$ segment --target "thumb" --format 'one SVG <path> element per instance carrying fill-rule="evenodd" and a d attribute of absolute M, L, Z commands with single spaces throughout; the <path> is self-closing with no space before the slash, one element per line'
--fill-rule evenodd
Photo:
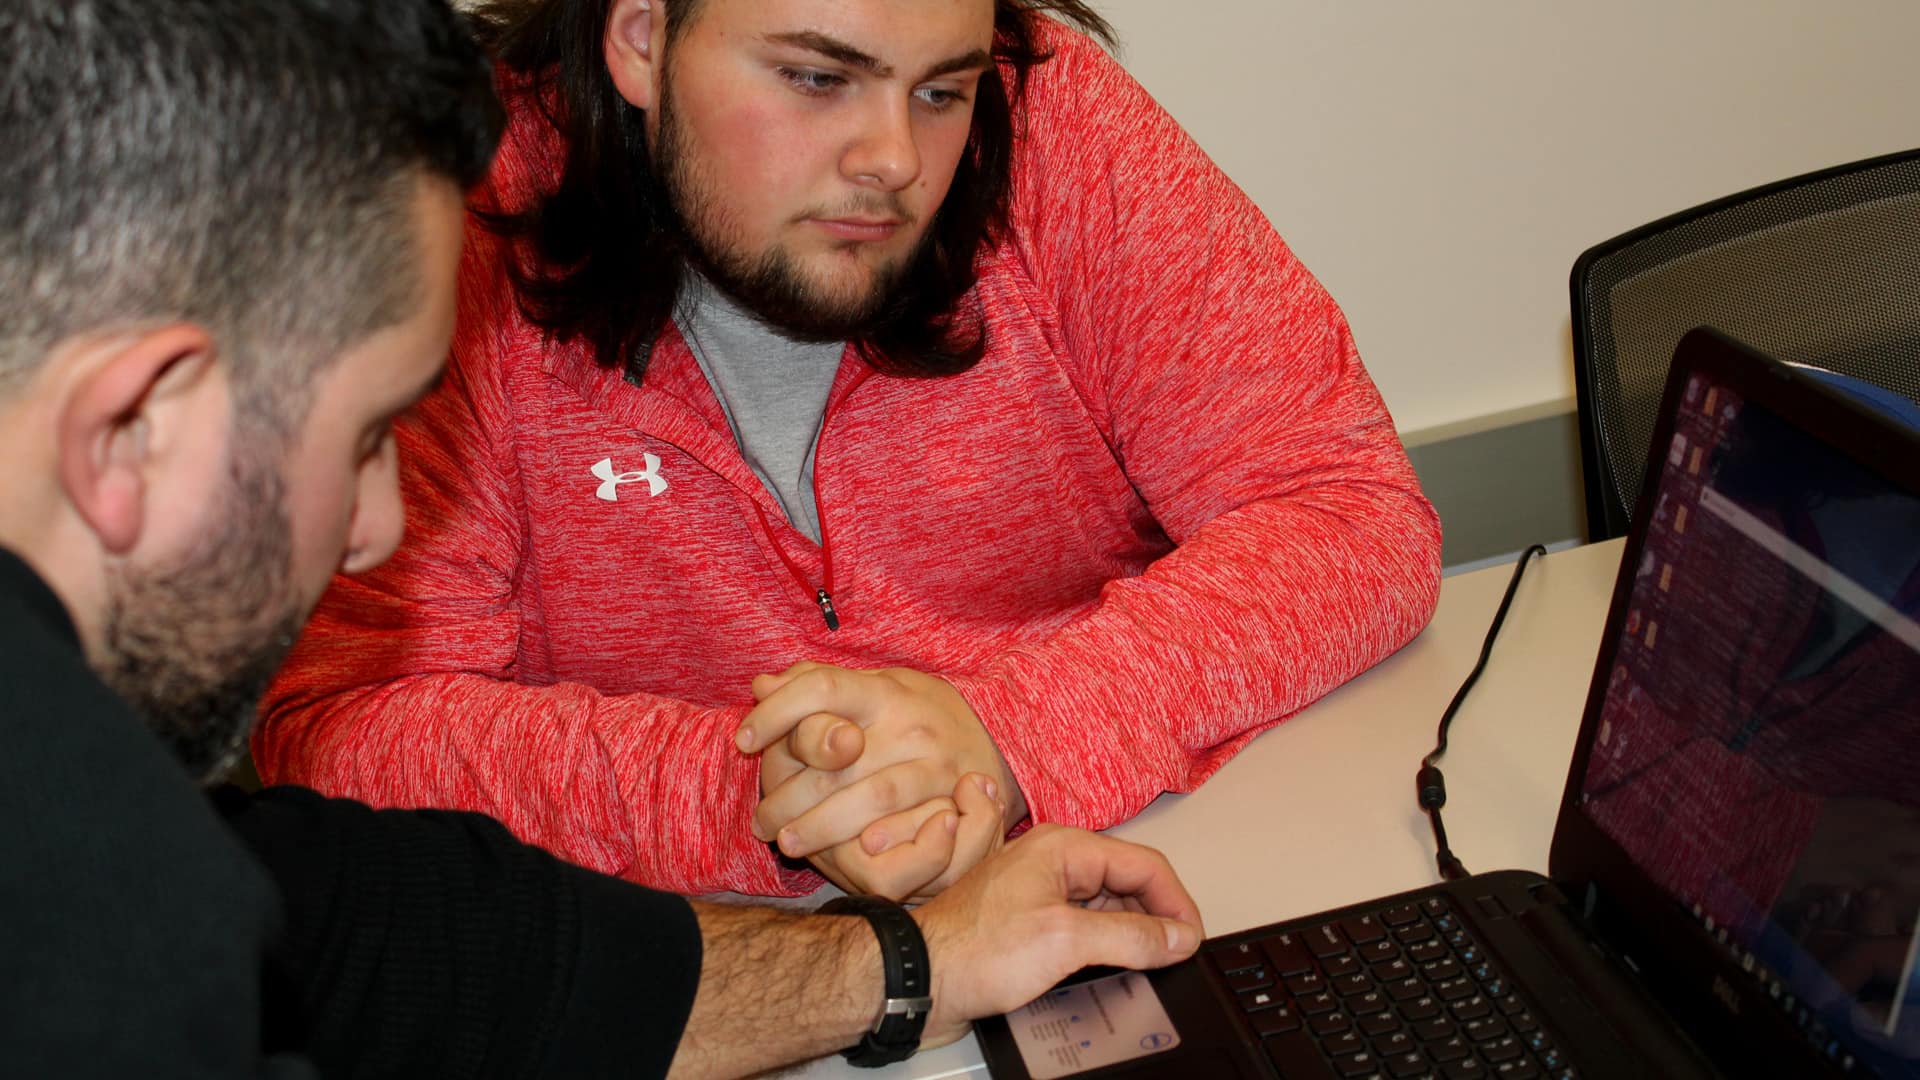
<path fill-rule="evenodd" d="M 789 736 L 787 742 L 788 752 L 804 766 L 826 772 L 836 772 L 852 765 L 865 753 L 865 732 L 855 723 L 832 714 L 817 713 L 804 718 Z"/>

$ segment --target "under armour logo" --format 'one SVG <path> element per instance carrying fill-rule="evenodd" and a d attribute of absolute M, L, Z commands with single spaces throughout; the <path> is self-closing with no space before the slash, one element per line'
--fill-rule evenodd
<path fill-rule="evenodd" d="M 641 471 L 616 474 L 611 458 L 604 459 L 591 467 L 593 475 L 603 480 L 596 493 L 599 500 L 618 501 L 618 487 L 622 484 L 644 480 L 648 483 L 650 497 L 657 497 L 667 489 L 669 483 L 658 474 L 661 462 L 657 455 L 643 454 L 645 468 Z"/>

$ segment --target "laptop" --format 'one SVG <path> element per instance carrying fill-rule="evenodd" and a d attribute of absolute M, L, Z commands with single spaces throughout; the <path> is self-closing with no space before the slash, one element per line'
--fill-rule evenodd
<path fill-rule="evenodd" d="M 1920 434 L 1861 404 L 1818 374 L 1776 362 L 1707 329 L 1679 342 L 1552 840 L 1548 877 L 1516 870 L 1482 874 L 1209 940 L 1192 960 L 1156 972 L 1107 974 L 1060 986 L 1028 1007 L 976 1026 L 989 1071 L 999 1079 L 1120 1078 L 1920 1076 L 1920 563 Z"/>

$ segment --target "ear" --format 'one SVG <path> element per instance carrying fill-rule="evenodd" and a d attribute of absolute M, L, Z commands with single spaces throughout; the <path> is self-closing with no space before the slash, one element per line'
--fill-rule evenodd
<path fill-rule="evenodd" d="M 182 396 L 207 392 L 213 379 L 213 345 L 209 334 L 196 326 L 174 325 L 114 339 L 101 345 L 102 353 L 71 386 L 56 419 L 58 477 L 67 498 L 109 552 L 123 555 L 137 543 L 145 523 L 156 414 L 170 409 Z"/>
<path fill-rule="evenodd" d="M 616 89 L 630 104 L 644 111 L 651 110 L 657 97 L 658 51 L 664 44 L 664 14 L 656 18 L 657 0 L 614 0 L 609 12 L 603 40 L 604 58 Z"/>

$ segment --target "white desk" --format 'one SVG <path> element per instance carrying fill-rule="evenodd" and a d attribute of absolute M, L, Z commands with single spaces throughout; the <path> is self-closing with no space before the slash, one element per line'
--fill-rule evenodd
<path fill-rule="evenodd" d="M 1220 935 L 1438 881 L 1430 827 L 1415 801 L 1414 779 L 1421 758 L 1434 744 L 1439 717 L 1473 664 L 1512 570 L 1506 565 L 1446 579 L 1435 620 L 1409 647 L 1253 742 L 1193 795 L 1165 795 L 1110 833 L 1163 850 L 1198 901 L 1210 935 Z M 1485 672 L 1454 721 L 1443 769 L 1450 797 L 1444 815 L 1453 850 L 1473 872 L 1515 867 L 1545 872 L 1552 831 L 1624 542 L 1615 541 L 1558 552 L 1530 565 Z M 831 1057 L 796 1070 L 794 1076 L 888 1079 L 985 1076 L 977 1044 L 970 1037 L 884 1070 L 856 1070 Z"/>

